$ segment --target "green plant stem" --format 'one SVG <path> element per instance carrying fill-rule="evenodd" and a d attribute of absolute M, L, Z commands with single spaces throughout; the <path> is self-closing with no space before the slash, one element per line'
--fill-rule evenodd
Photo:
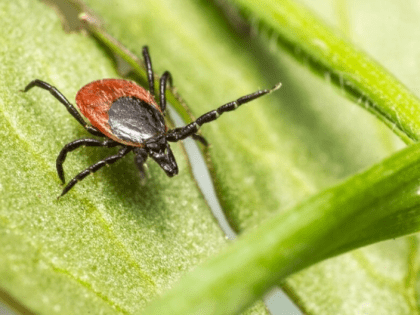
<path fill-rule="evenodd" d="M 291 274 L 322 260 L 365 245 L 415 232 L 420 229 L 420 201 L 418 197 L 418 179 L 420 175 L 420 144 L 409 147 L 365 172 L 355 176 L 340 185 L 324 191 L 292 209 L 279 213 L 252 231 L 243 235 L 223 252 L 184 277 L 173 290 L 147 308 L 144 314 L 231 314 L 239 312 L 263 295 L 266 291 L 280 280 Z"/>
<path fill-rule="evenodd" d="M 260 31 L 266 31 L 275 39 L 280 46 L 321 76 L 328 79 L 341 90 L 345 91 L 346 95 L 375 115 L 393 130 L 405 143 L 411 143 L 420 139 L 420 101 L 407 88 L 375 61 L 325 24 L 309 10 L 295 1 L 287 0 L 263 0 L 259 1 L 241 0 L 232 0 L 240 9 L 248 19 L 256 21 Z"/>

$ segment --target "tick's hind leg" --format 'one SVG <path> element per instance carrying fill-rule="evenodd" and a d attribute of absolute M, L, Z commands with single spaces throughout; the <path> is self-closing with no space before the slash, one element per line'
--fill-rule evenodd
<path fill-rule="evenodd" d="M 192 138 L 197 141 L 198 141 L 205 146 L 208 146 L 209 144 L 207 140 L 202 136 L 198 134 L 192 134 Z"/>
<path fill-rule="evenodd" d="M 87 124 L 79 113 L 75 108 L 59 90 L 53 86 L 46 82 L 42 81 L 38 79 L 35 79 L 28 84 L 22 92 L 26 92 L 35 86 L 44 89 L 48 91 L 59 101 L 65 106 L 70 114 L 89 132 L 95 136 L 104 137 L 104 136 L 99 130 L 94 127 Z"/>
<path fill-rule="evenodd" d="M 125 156 L 127 154 L 134 149 L 131 147 L 126 146 L 119 150 L 119 152 L 115 155 L 113 155 L 104 159 L 89 167 L 83 171 L 81 172 L 72 179 L 63 190 L 61 194 L 58 198 L 59 198 L 66 194 L 77 182 L 82 180 L 88 175 L 97 171 L 106 165 L 109 165 L 114 163 Z"/>
<path fill-rule="evenodd" d="M 66 158 L 68 152 L 73 151 L 82 146 L 97 147 L 105 147 L 112 148 L 121 144 L 110 139 L 104 140 L 105 141 L 100 141 L 96 139 L 87 139 L 79 139 L 66 144 L 60 152 L 56 160 L 56 167 L 58 175 L 63 184 L 65 183 L 65 179 L 63 167 L 63 164 Z"/>

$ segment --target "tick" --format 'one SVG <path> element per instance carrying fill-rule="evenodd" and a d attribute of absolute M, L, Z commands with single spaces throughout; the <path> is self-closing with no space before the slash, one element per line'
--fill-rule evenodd
<path fill-rule="evenodd" d="M 77 182 L 82 180 L 88 175 L 97 171 L 106 165 L 112 164 L 119 160 L 132 151 L 134 155 L 134 161 L 142 177 L 145 177 L 144 164 L 149 156 L 171 177 L 178 174 L 178 167 L 174 156 L 168 142 L 177 142 L 190 136 L 207 146 L 207 141 L 197 133 L 202 125 L 217 119 L 222 113 L 234 110 L 241 105 L 277 90 L 281 86 L 280 82 L 271 89 L 260 90 L 223 105 L 201 116 L 193 122 L 181 128 L 168 129 L 164 118 L 166 107 L 166 99 L 165 94 L 168 83 L 172 86 L 172 76 L 168 71 L 164 72 L 160 79 L 159 89 L 160 94 L 159 105 L 155 99 L 154 76 L 152 65 L 147 46 L 144 46 L 142 51 L 147 72 L 149 91 L 133 82 L 121 79 L 104 79 L 92 82 L 81 88 L 76 95 L 76 103 L 80 111 L 90 124 L 86 122 L 75 108 L 58 89 L 46 82 L 36 79 L 32 81 L 25 87 L 24 92 L 26 92 L 35 86 L 47 90 L 59 101 L 63 104 L 74 118 L 92 135 L 104 138 L 104 140 L 89 138 L 75 140 L 65 145 L 56 159 L 56 167 L 58 176 L 64 185 L 65 181 L 63 165 L 68 153 L 82 146 L 110 148 L 120 146 L 118 153 L 110 156 L 85 169 L 68 182 L 59 197 L 65 195 Z"/>

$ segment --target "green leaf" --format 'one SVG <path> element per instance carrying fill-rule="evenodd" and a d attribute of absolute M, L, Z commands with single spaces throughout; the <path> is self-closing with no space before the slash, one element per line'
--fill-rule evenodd
<path fill-rule="evenodd" d="M 108 169 L 104 169 L 80 182 L 63 198 L 56 200 L 62 189 L 55 168 L 55 159 L 64 144 L 78 138 L 90 136 L 47 91 L 35 88 L 26 93 L 20 91 L 33 79 L 38 78 L 49 82 L 58 88 L 73 102 L 77 90 L 85 84 L 100 78 L 117 76 L 109 56 L 94 40 L 82 34 L 65 34 L 55 11 L 38 1 L 19 0 L 11 2 L 0 1 L 0 74 L 0 162 L 0 298 L 6 300 L 9 295 L 13 297 L 19 309 L 23 306 L 38 314 L 131 314 L 143 309 L 148 300 L 169 288 L 182 274 L 224 247 L 225 239 L 195 183 L 181 145 L 172 145 L 181 173 L 175 180 L 169 179 L 155 163 L 149 163 L 151 177 L 143 187 L 131 155 Z M 86 148 L 69 154 L 64 167 L 68 179 L 95 162 L 115 152 L 115 149 Z"/>
<path fill-rule="evenodd" d="M 420 227 L 420 202 L 419 195 L 420 159 L 420 144 L 416 144 L 396 154 L 365 172 L 351 178 L 342 184 L 322 192 L 293 208 L 277 214 L 250 232 L 245 234 L 216 257 L 204 263 L 186 276 L 168 293 L 161 299 L 150 305 L 143 313 L 152 315 L 177 314 L 235 314 L 259 297 L 278 281 L 317 262 L 361 246 L 419 231 Z M 396 311 L 390 307 L 387 312 Z"/>
<path fill-rule="evenodd" d="M 279 91 L 243 107 L 233 113 L 224 115 L 215 123 L 203 126 L 202 131 L 211 144 L 207 156 L 219 197 L 234 228 L 238 231 L 255 224 L 278 210 L 294 204 L 323 188 L 327 187 L 388 155 L 401 145 L 391 133 L 363 110 L 355 109 L 353 104 L 344 100 L 321 81 L 314 77 L 283 53 L 280 62 L 278 56 L 269 56 L 263 43 L 250 41 L 236 33 L 220 15 L 220 11 L 206 1 L 184 2 L 182 6 L 175 1 L 143 1 L 141 7 L 133 0 L 121 1 L 117 7 L 111 2 L 88 0 L 90 7 L 103 18 L 108 32 L 137 55 L 141 55 L 141 48 L 146 43 L 149 47 L 157 74 L 169 69 L 173 75 L 175 87 L 185 100 L 196 117 L 209 110 L 259 88 L 268 88 L 282 80 L 283 86 Z M 141 25 L 132 21 L 141 21 Z"/>
<path fill-rule="evenodd" d="M 409 144 L 420 139 L 420 100 L 381 66 L 370 57 L 325 25 L 314 15 L 302 5 L 295 1 L 290 0 L 282 1 L 265 0 L 257 2 L 246 0 L 233 0 L 243 11 L 248 13 L 250 19 L 257 18 L 262 29 L 266 28 L 268 32 L 274 32 L 278 39 L 280 44 L 297 58 L 309 65 L 318 75 L 325 77 L 342 90 L 350 97 L 374 114 L 391 128 L 398 135 Z"/>
<path fill-rule="evenodd" d="M 205 100 L 212 103 L 211 98 L 219 98 L 227 87 L 232 91 L 239 88 L 251 80 L 272 81 L 257 86 L 269 86 L 280 77 L 284 85 L 280 93 L 269 97 L 275 101 L 260 99 L 261 106 L 249 106 L 231 118 L 227 116 L 203 131 L 212 144 L 211 167 L 221 201 L 230 220 L 237 230 L 255 225 L 272 212 L 289 206 L 386 156 L 401 144 L 373 119 L 346 101 L 326 84 L 312 76 L 280 50 L 274 57 L 266 54 L 268 45 L 274 52 L 278 38 L 275 33 L 269 40 L 246 41 L 217 18 L 217 14 L 203 2 L 178 6 L 170 2 L 144 2 L 140 8 L 131 2 L 109 11 L 109 6 L 95 3 L 94 8 L 108 19 L 108 29 L 127 46 L 138 53 L 145 40 L 152 47 L 161 47 L 156 53 L 162 53 L 160 60 L 175 60 L 161 71 L 170 69 L 175 76 L 176 85 L 196 115 L 212 108 L 208 105 L 199 110 L 201 98 L 193 95 L 194 87 L 203 82 L 191 78 L 209 77 L 208 83 L 197 95 L 214 90 L 218 92 L 206 96 Z M 285 287 L 305 311 L 331 310 L 335 313 L 351 312 L 359 305 L 375 305 L 379 310 L 391 312 L 397 304 L 402 311 L 412 302 L 412 286 L 414 274 L 406 263 L 411 260 L 414 240 L 410 238 L 361 250 L 318 265 L 287 280 Z M 415 86 L 415 51 L 409 53 L 411 58 L 389 58 L 389 51 L 393 57 L 406 54 L 405 45 L 416 36 L 400 36 L 411 29 L 416 29 L 415 22 L 419 18 L 410 18 L 402 27 L 395 20 L 383 33 L 383 23 L 395 10 L 379 3 L 371 8 L 363 1 L 357 2 L 352 11 L 343 9 L 343 3 L 334 4 L 332 9 L 330 2 L 318 2 L 313 6 L 320 12 L 332 12 L 331 17 L 346 20 L 346 14 L 353 14 L 355 24 L 364 13 L 366 27 L 360 26 L 360 39 L 366 49 L 378 55 L 407 83 L 406 72 L 411 77 L 411 86 Z M 388 264 L 407 266 L 396 291 L 394 285 L 384 298 L 383 282 L 394 277 Z M 185 8 L 200 7 L 205 13 L 192 15 Z M 138 27 L 136 23 L 122 23 L 136 19 L 146 22 L 147 27 Z M 390 246 L 400 254 L 389 257 L 384 249 Z M 234 79 L 239 69 L 248 75 L 240 80 Z M 364 291 L 366 286 L 371 294 L 350 294 Z M 377 7 L 381 8 L 382 16 L 376 16 Z M 213 43 L 208 37 L 221 37 Z M 334 279 L 329 278 L 331 270 L 335 270 Z M 181 48 L 188 48 L 194 52 L 186 53 Z M 406 299 L 407 303 L 401 303 L 401 298 Z M 225 101 L 232 97 L 226 94 Z M 383 280 L 378 283 L 378 274 Z M 364 60 L 372 58 L 362 55 Z M 377 261 L 387 261 L 383 265 Z M 390 81 L 396 81 L 387 75 Z M 165 54 L 170 49 L 171 55 Z"/>
<path fill-rule="evenodd" d="M 418 235 L 394 240 L 363 248 L 316 265 L 287 279 L 282 285 L 292 296 L 306 314 L 352 314 L 356 313 L 379 314 L 412 314 L 418 312 L 417 299 L 418 263 Z M 357 1 L 347 2 L 339 1 L 326 3 L 303 1 L 330 24 L 338 28 L 397 77 L 402 82 L 418 95 L 418 56 L 419 50 L 417 34 L 420 30 L 419 18 L 415 3 L 397 3 L 377 1 Z M 410 118 L 414 121 L 419 118 L 413 113 Z"/>
<path fill-rule="evenodd" d="M 35 77 L 54 83 L 72 101 L 79 87 L 95 79 L 118 76 L 105 50 L 90 38 L 77 34 L 64 34 L 56 16 L 50 9 L 36 2 L 20 1 L 0 3 L 0 48 L 2 80 L 0 84 L 0 153 L 4 167 L 0 171 L 1 288 L 36 313 L 77 313 L 90 311 L 96 313 L 134 313 L 143 310 L 147 302 L 164 292 L 193 267 L 224 247 L 224 240 L 191 177 L 180 146 L 174 145 L 180 169 L 179 177 L 168 180 L 156 164 L 150 163 L 151 178 L 146 186 L 139 185 L 136 170 L 128 159 L 78 184 L 66 198 L 57 203 L 54 198 L 61 192 L 55 172 L 54 159 L 64 143 L 87 135 L 59 103 L 44 91 L 31 90 L 27 95 L 17 92 Z M 280 91 L 250 104 L 203 128 L 202 132 L 212 145 L 206 154 L 221 202 L 235 229 L 239 231 L 257 225 L 272 214 L 290 208 L 308 197 L 390 154 L 402 144 L 390 132 L 364 111 L 350 103 L 282 51 L 269 55 L 267 42 L 258 38 L 250 39 L 234 31 L 219 10 L 207 1 L 108 1 L 89 0 L 89 5 L 104 19 L 107 30 L 140 57 L 142 45 L 149 44 L 156 74 L 170 69 L 174 77 L 175 86 L 196 116 L 259 88 L 267 88 L 282 80 L 284 86 Z M 348 293 L 342 289 L 342 282 L 356 291 L 378 292 L 377 278 L 351 281 L 366 270 L 389 276 L 375 260 L 384 253 L 381 246 L 356 252 L 365 265 L 355 267 L 351 259 L 320 264 L 288 280 L 287 287 L 306 310 L 340 309 L 341 301 L 357 303 L 358 299 L 346 300 Z M 398 255 L 387 257 L 390 265 L 399 261 L 408 271 L 404 278 L 411 286 L 400 286 L 400 295 L 386 295 L 386 310 L 411 293 L 416 268 L 408 268 L 404 257 L 413 257 L 413 239 L 393 243 Z M 72 175 L 103 157 L 105 153 L 86 149 L 70 155 L 64 169 Z M 334 268 L 342 270 L 341 283 L 330 280 L 328 271 Z M 399 33 L 387 32 L 383 38 L 401 39 Z M 412 70 L 412 59 L 397 61 Z M 318 10 L 329 9 L 329 5 L 317 1 Z M 249 312 L 262 313 L 261 305 Z M 375 263 L 367 269 L 368 259 Z M 368 304 L 378 296 L 372 294 Z"/>

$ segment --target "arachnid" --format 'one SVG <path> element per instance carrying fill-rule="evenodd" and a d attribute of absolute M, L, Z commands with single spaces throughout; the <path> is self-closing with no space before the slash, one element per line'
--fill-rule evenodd
<path fill-rule="evenodd" d="M 135 156 L 135 163 L 144 177 L 144 164 L 149 156 L 158 163 L 169 177 L 179 174 L 177 164 L 168 142 L 176 142 L 190 136 L 206 145 L 206 140 L 196 133 L 202 125 L 216 119 L 225 112 L 234 110 L 241 105 L 278 89 L 281 85 L 278 84 L 269 90 L 261 90 L 239 98 L 201 116 L 193 122 L 181 128 L 170 129 L 166 126 L 164 118 L 166 106 L 166 99 L 165 94 L 168 82 L 172 86 L 172 75 L 167 71 L 160 77 L 160 100 L 158 105 L 155 99 L 154 82 L 154 76 L 147 46 L 143 48 L 143 55 L 147 71 L 149 91 L 133 82 L 121 79 L 105 79 L 92 82 L 81 88 L 76 95 L 76 103 L 80 111 L 89 121 L 91 125 L 87 124 L 80 114 L 59 90 L 47 83 L 37 79 L 32 81 L 25 87 L 24 93 L 36 86 L 48 91 L 65 106 L 72 116 L 92 135 L 105 138 L 105 140 L 101 140 L 89 138 L 75 140 L 65 145 L 57 157 L 56 166 L 58 175 L 62 182 L 65 183 L 63 164 L 68 153 L 82 146 L 101 147 L 121 147 L 118 153 L 108 157 L 87 168 L 74 177 L 64 188 L 60 197 L 67 193 L 77 182 L 106 165 L 114 163 L 132 151 Z"/>

